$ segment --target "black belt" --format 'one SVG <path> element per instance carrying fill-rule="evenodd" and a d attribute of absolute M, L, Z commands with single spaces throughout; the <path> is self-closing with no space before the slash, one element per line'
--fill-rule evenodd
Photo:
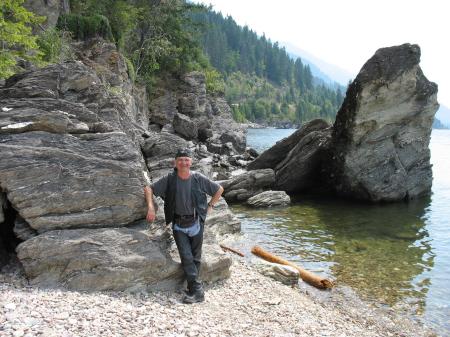
<path fill-rule="evenodd" d="M 174 217 L 174 222 L 181 227 L 186 228 L 190 227 L 196 222 L 197 218 L 195 214 L 189 215 L 181 215 L 175 214 Z"/>

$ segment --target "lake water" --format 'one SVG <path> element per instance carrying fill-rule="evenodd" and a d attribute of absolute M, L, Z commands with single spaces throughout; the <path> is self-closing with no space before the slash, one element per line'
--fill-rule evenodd
<path fill-rule="evenodd" d="M 331 198 L 316 198 L 298 195 L 290 207 L 258 210 L 233 205 L 233 210 L 242 222 L 242 229 L 246 243 L 240 248 L 248 252 L 252 244 L 257 244 L 278 255 L 300 264 L 305 268 L 336 280 L 338 284 L 350 286 L 363 298 L 378 305 L 388 306 L 420 319 L 443 335 L 450 335 L 450 130 L 433 130 L 430 144 L 433 169 L 432 196 L 411 202 L 382 205 L 371 205 Z M 248 135 L 248 145 L 260 151 L 272 146 L 275 142 L 291 134 L 294 130 L 264 129 L 250 129 Z"/>

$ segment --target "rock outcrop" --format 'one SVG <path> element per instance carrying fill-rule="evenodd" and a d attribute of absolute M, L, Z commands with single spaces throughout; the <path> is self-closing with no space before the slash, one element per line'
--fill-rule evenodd
<path fill-rule="evenodd" d="M 311 121 L 303 126 L 291 136 L 279 142 L 248 165 L 248 169 L 272 168 L 275 172 L 274 188 L 290 192 L 320 190 L 335 191 L 338 195 L 377 202 L 382 201 L 396 201 L 414 198 L 430 193 L 432 178 L 429 145 L 432 124 L 438 105 L 436 99 L 437 85 L 427 80 L 419 66 L 420 50 L 417 45 L 404 44 L 404 45 L 381 49 L 365 64 L 356 78 L 349 87 L 343 104 L 332 128 L 328 128 L 327 123 L 320 120 Z"/>
<path fill-rule="evenodd" d="M 320 183 L 319 175 L 321 171 L 320 169 L 330 142 L 331 133 L 331 129 L 328 123 L 320 119 L 316 119 L 305 124 L 290 136 L 278 142 L 272 147 L 264 152 L 257 158 L 248 165 L 248 169 L 254 170 L 255 169 L 272 168 L 275 172 L 275 180 L 273 186 L 275 189 L 290 192 L 295 192 L 307 190 L 315 186 Z"/>
<path fill-rule="evenodd" d="M 405 44 L 400 46 L 379 49 L 372 58 L 368 60 L 349 87 L 343 104 L 338 113 L 333 129 L 330 164 L 327 169 L 329 181 L 339 195 L 374 201 L 392 201 L 415 198 L 430 193 L 432 180 L 429 145 L 432 123 L 438 107 L 437 98 L 437 85 L 427 80 L 419 66 L 420 56 L 420 49 L 418 45 Z"/>
<path fill-rule="evenodd" d="M 224 189 L 224 196 L 227 201 L 244 201 L 253 196 L 271 188 L 275 180 L 275 175 L 273 169 L 262 169 L 260 170 L 249 171 L 232 178 L 221 183 Z"/>
<path fill-rule="evenodd" d="M 150 121 L 161 126 L 174 123 L 174 131 L 186 139 L 199 140 L 206 143 L 210 152 L 222 154 L 221 149 L 222 144 L 229 142 L 232 144 L 233 148 L 231 152 L 235 154 L 244 152 L 246 147 L 246 129 L 234 121 L 232 116 L 231 109 L 223 97 L 209 95 L 206 91 L 205 77 L 203 73 L 194 71 L 186 74 L 182 76 L 181 80 L 167 79 L 165 83 L 161 83 L 159 89 L 155 91 L 149 106 L 151 113 Z M 210 143 L 216 144 L 216 146 L 209 146 Z"/>
<path fill-rule="evenodd" d="M 0 213 L 0 225 L 11 235 L 23 241 L 16 248 L 18 257 L 32 283 L 43 286 L 64 286 L 72 289 L 93 290 L 135 290 L 165 288 L 172 288 L 182 280 L 182 271 L 179 264 L 170 254 L 173 248 L 164 225 L 163 214 L 159 213 L 158 228 L 150 226 L 144 221 L 146 210 L 143 188 L 153 173 L 155 179 L 171 168 L 175 151 L 179 147 L 191 147 L 206 160 L 208 155 L 212 163 L 213 154 L 200 152 L 199 146 L 178 136 L 155 128 L 149 129 L 150 114 L 144 89 L 134 86 L 129 79 L 125 61 L 113 45 L 98 39 L 73 45 L 79 61 L 68 62 L 18 74 L 6 80 L 0 91 L 0 193 L 2 199 L 8 200 L 9 213 L 14 215 L 5 218 L 2 205 Z M 231 260 L 220 249 L 213 234 L 212 239 L 205 247 L 202 276 L 206 282 L 228 277 Z M 233 230 L 239 229 L 239 223 L 224 204 L 223 216 L 230 218 Z M 195 165 L 205 173 L 212 166 L 198 160 Z M 210 221 L 208 226 L 214 231 L 215 223 Z"/>

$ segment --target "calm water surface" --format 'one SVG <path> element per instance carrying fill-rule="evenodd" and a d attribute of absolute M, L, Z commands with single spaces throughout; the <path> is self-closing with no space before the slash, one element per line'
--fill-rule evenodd
<path fill-rule="evenodd" d="M 430 146 L 433 166 L 433 184 L 431 197 L 407 203 L 398 203 L 386 205 L 371 205 L 329 198 L 296 197 L 292 206 L 285 208 L 256 210 L 234 205 L 233 210 L 241 220 L 245 243 L 242 249 L 247 250 L 255 243 L 279 255 L 301 264 L 308 269 L 333 278 L 339 283 L 350 286 L 363 297 L 378 304 L 386 305 L 421 318 L 443 335 L 450 335 L 450 222 L 450 130 L 433 130 Z M 260 151 L 269 147 L 296 130 L 254 129 L 248 132 L 248 145 Z"/>

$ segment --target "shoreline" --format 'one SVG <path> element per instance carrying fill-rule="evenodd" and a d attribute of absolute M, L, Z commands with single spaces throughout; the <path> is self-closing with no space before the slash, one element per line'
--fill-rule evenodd
<path fill-rule="evenodd" d="M 307 284 L 292 288 L 260 274 L 246 261 L 228 253 L 232 258 L 231 277 L 225 280 L 206 285 L 206 302 L 190 305 L 181 304 L 181 291 L 144 293 L 104 292 L 81 292 L 58 289 L 42 289 L 29 286 L 18 265 L 11 263 L 5 267 L 0 275 L 0 336 L 102 336 L 298 336 L 428 336 L 438 336 L 435 332 L 418 323 L 393 313 L 388 315 L 370 307 L 361 300 L 346 298 L 344 292 L 337 292 L 340 296 L 330 296 L 321 300 Z"/>

